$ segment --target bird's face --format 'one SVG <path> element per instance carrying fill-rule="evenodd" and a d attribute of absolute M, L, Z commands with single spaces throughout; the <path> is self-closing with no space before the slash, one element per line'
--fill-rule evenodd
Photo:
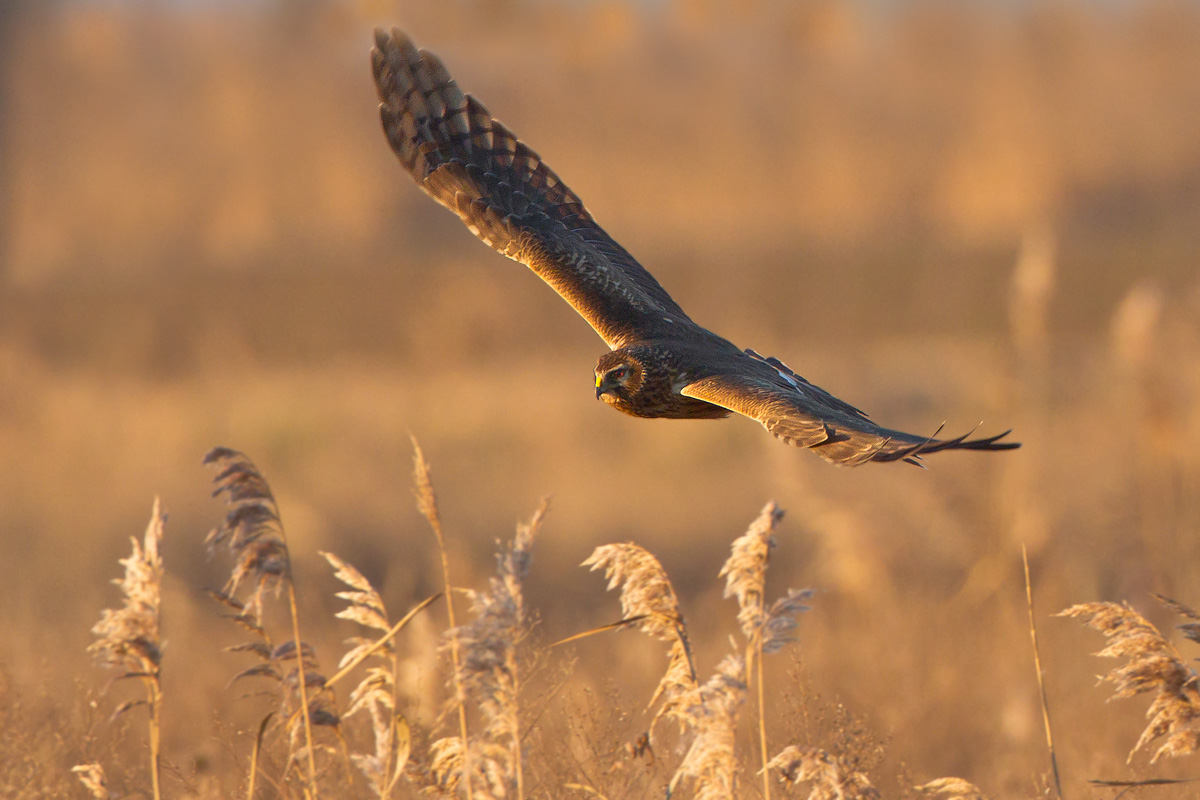
<path fill-rule="evenodd" d="M 636 392 L 642 381 L 643 371 L 637 362 L 613 352 L 601 358 L 595 369 L 595 382 L 597 399 L 602 399 L 613 405 L 620 405 L 628 400 Z"/>

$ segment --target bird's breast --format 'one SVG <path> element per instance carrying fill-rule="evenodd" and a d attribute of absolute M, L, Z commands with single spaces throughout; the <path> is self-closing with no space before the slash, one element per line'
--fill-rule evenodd
<path fill-rule="evenodd" d="M 730 414 L 728 410 L 700 400 L 683 396 L 676 391 L 671 383 L 657 384 L 644 384 L 640 392 L 627 396 L 606 393 L 603 398 L 609 405 L 622 412 L 632 416 L 644 418 L 703 419 L 713 419 L 722 418 Z"/>

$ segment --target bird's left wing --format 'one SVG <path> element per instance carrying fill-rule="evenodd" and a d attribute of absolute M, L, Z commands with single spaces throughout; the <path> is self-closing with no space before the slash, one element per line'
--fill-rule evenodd
<path fill-rule="evenodd" d="M 395 29 L 390 33 L 377 29 L 372 54 L 373 73 L 381 101 L 380 114 L 388 141 L 401 162 L 425 192 L 459 216 L 477 237 L 506 256 L 525 264 L 567 300 L 613 349 L 638 339 L 648 339 L 694 324 L 648 271 L 596 224 L 580 200 L 537 155 L 491 115 L 473 96 L 463 94 L 436 55 L 418 49 L 404 33 Z"/>
<path fill-rule="evenodd" d="M 779 362 L 749 353 L 750 357 L 772 366 L 778 373 L 778 377 L 758 369 L 714 375 L 696 381 L 682 388 L 681 394 L 717 405 L 759 421 L 768 431 L 788 444 L 809 448 L 827 461 L 846 466 L 855 466 L 872 461 L 904 461 L 919 465 L 921 455 L 950 449 L 1003 450 L 1019 447 L 1019 443 L 999 441 L 1008 431 L 993 437 L 968 439 L 969 434 L 946 440 L 924 437 L 884 428 L 873 423 L 860 411 L 801 378 Z"/>

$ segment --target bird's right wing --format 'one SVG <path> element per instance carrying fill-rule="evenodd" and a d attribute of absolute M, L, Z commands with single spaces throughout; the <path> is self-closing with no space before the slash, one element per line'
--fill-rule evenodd
<path fill-rule="evenodd" d="M 474 97 L 462 93 L 437 56 L 417 48 L 403 32 L 395 29 L 390 33 L 376 30 L 372 61 L 384 130 L 395 154 L 425 192 L 458 215 L 477 237 L 504 255 L 527 265 L 573 306 L 613 349 L 638 339 L 656 338 L 672 328 L 695 325 L 655 279 L 596 224 L 577 196 L 532 151 L 491 115 Z"/>
<path fill-rule="evenodd" d="M 750 351 L 751 358 L 773 367 L 779 374 L 774 376 L 757 366 L 740 372 L 728 372 L 700 379 L 682 388 L 681 394 L 725 408 L 756 420 L 775 436 L 789 444 L 808 448 L 826 460 L 839 465 L 855 466 L 872 461 L 903 461 L 919 465 L 921 455 L 950 449 L 1002 450 L 1020 447 L 1018 443 L 997 441 L 1008 433 L 977 439 L 968 439 L 969 434 L 945 440 L 918 436 L 881 427 L 869 420 L 865 414 L 800 377 L 775 359 L 765 359 Z"/>

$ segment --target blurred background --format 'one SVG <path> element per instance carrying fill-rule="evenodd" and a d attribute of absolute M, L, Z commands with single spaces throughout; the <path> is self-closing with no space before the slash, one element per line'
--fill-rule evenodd
<path fill-rule="evenodd" d="M 202 589 L 222 584 L 229 562 L 206 557 L 201 540 L 222 515 L 199 459 L 215 444 L 246 451 L 272 481 L 288 529 L 311 640 L 331 670 L 350 626 L 332 619 L 335 585 L 317 549 L 335 550 L 380 586 L 395 615 L 440 586 L 430 536 L 411 500 L 411 433 L 432 463 L 458 583 L 478 586 L 493 567 L 493 544 L 552 495 L 528 590 L 547 641 L 617 619 L 617 599 L 577 566 L 598 544 L 632 539 L 656 553 L 676 580 L 705 674 L 722 655 L 736 615 L 715 577 L 732 541 L 771 498 L 787 510 L 770 584 L 819 590 L 800 628 L 801 681 L 783 658 L 767 680 L 848 710 L 886 744 L 876 783 L 958 774 L 997 794 L 1034 794 L 1047 773 L 1019 555 L 1028 546 L 1063 781 L 1185 773 L 1189 765 L 1123 765 L 1143 723 L 1140 700 L 1110 704 L 1094 685 L 1100 637 L 1048 615 L 1074 602 L 1127 599 L 1167 627 L 1149 592 L 1200 603 L 1200 5 L 1188 1 L 912 2 L 905 0 L 302 0 L 291 2 L 25 1 L 0 3 L 0 639 L 0 687 L 32 722 L 54 721 L 68 766 L 89 756 L 87 689 L 103 683 L 83 652 L 100 609 L 118 602 L 110 580 L 159 494 L 166 509 L 166 756 L 197 773 L 223 756 L 208 721 L 237 702 L 225 683 L 246 663 L 214 647 L 237 640 Z M 934 455 L 926 472 L 901 465 L 839 469 L 775 441 L 753 422 L 635 421 L 595 402 L 591 371 L 604 343 L 531 272 L 494 254 L 412 185 L 381 136 L 367 57 L 374 25 L 402 26 L 558 172 L 611 234 L 647 266 L 697 322 L 789 365 L 886 425 L 916 432 L 1016 429 L 1017 453 Z M 572 644 L 572 686 L 600 687 L 615 674 L 633 710 L 647 699 L 664 661 L 658 645 L 628 633 Z M 771 721 L 773 741 L 824 745 L 821 731 L 789 717 Z M 409 644 L 426 663 L 441 610 Z"/>

